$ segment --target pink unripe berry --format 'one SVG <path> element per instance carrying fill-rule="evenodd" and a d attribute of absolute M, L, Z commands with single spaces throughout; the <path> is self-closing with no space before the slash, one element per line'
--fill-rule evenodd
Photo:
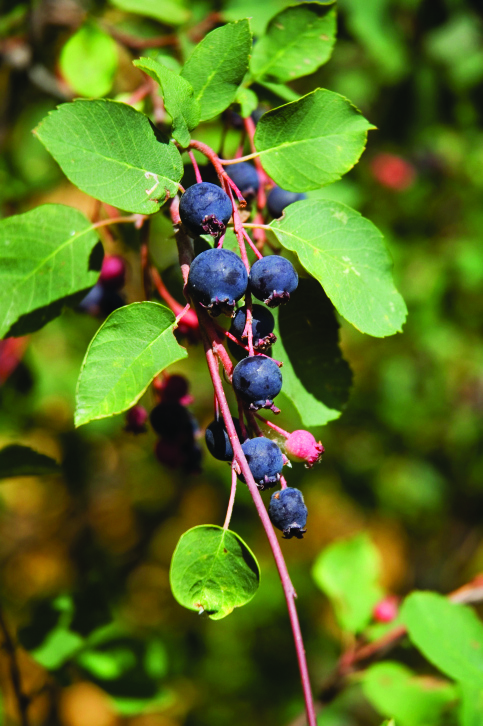
<path fill-rule="evenodd" d="M 396 617 L 398 613 L 398 600 L 396 596 L 392 595 L 388 595 L 376 604 L 373 611 L 373 616 L 376 621 L 382 623 L 387 623 L 393 621 Z"/>
<path fill-rule="evenodd" d="M 107 255 L 104 258 L 99 279 L 99 283 L 106 289 L 117 290 L 122 288 L 125 283 L 126 267 L 124 259 L 122 257 L 115 255 Z"/>
<path fill-rule="evenodd" d="M 307 468 L 311 468 L 314 464 L 320 462 L 324 452 L 324 448 L 321 442 L 317 442 L 314 436 L 309 432 L 305 430 L 296 430 L 290 434 L 285 443 L 285 449 L 288 456 L 292 461 L 306 463 Z"/>
<path fill-rule="evenodd" d="M 403 191 L 411 187 L 416 178 L 416 171 L 412 164 L 401 157 L 390 153 L 379 153 L 372 161 L 371 167 L 374 178 L 384 187 L 398 191 Z"/>
<path fill-rule="evenodd" d="M 147 430 L 146 424 L 148 417 L 148 413 L 143 406 L 138 405 L 131 408 L 126 414 L 126 421 L 125 430 L 129 432 L 137 434 L 146 432 Z"/>

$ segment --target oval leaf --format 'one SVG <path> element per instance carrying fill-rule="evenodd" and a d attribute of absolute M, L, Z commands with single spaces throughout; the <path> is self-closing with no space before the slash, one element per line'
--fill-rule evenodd
<path fill-rule="evenodd" d="M 180 154 L 174 144 L 158 138 L 147 117 L 126 104 L 101 99 L 93 100 L 80 99 L 60 106 L 43 120 L 35 130 L 37 136 L 61 167 L 68 178 L 83 191 L 100 200 L 124 210 L 142 214 L 151 214 L 159 210 L 168 195 L 176 194 L 183 170 Z"/>
<path fill-rule="evenodd" d="M 234 608 L 244 605 L 253 598 L 259 586 L 260 574 L 258 562 L 249 548 L 237 534 L 214 525 L 201 525 L 193 528 L 184 533 L 178 543 L 171 562 L 170 579 L 173 595 L 180 604 L 189 609 L 200 612 L 206 611 L 212 620 L 222 619 L 232 612 Z"/>
<path fill-rule="evenodd" d="M 21 476 L 52 474 L 59 472 L 59 465 L 55 460 L 28 447 L 16 444 L 12 444 L 3 448 L 0 452 L 0 478 L 5 478 Z"/>
<path fill-rule="evenodd" d="M 74 91 L 79 94 L 86 96 L 104 96 L 111 88 L 118 65 L 118 52 L 116 43 L 112 37 L 93 24 L 85 24 L 64 44 L 59 59 L 60 68 L 63 76 Z"/>
<path fill-rule="evenodd" d="M 75 426 L 79 426 L 93 420 L 110 416 L 124 411 L 134 405 L 144 392 L 154 377 L 171 364 L 187 356 L 186 350 L 178 344 L 173 334 L 175 327 L 175 315 L 167 308 L 155 302 L 140 302 L 126 306 L 114 311 L 99 329 L 90 344 L 83 362 L 77 386 L 76 399 Z"/>
<path fill-rule="evenodd" d="M 238 88 L 247 72 L 252 42 L 249 20 L 245 19 L 234 23 L 230 23 L 211 32 L 197 45 L 181 71 L 180 75 L 190 83 L 195 92 L 195 97 L 201 107 L 201 121 L 209 119 L 222 112 L 234 101 Z"/>
<path fill-rule="evenodd" d="M 336 93 L 322 89 L 318 89 L 296 101 L 283 105 L 264 114 L 258 124 L 254 139 L 255 146 L 265 171 L 279 185 L 285 189 L 297 192 L 313 190 L 337 180 L 354 166 L 365 148 L 368 129 L 374 128 L 347 99 Z"/>
<path fill-rule="evenodd" d="M 255 79 L 265 77 L 273 79 L 278 82 L 283 83 L 314 72 L 329 59 L 335 42 L 336 22 L 335 3 L 331 0 L 325 2 L 305 2 L 293 7 L 286 8 L 271 19 L 265 34 L 254 46 L 250 63 L 251 76 Z"/>
<path fill-rule="evenodd" d="M 15 323 L 21 319 L 12 332 L 17 335 L 35 331 L 60 314 L 64 304 L 76 304 L 80 298 L 77 294 L 93 286 L 97 282 L 102 256 L 100 248 L 97 263 L 92 260 L 91 254 L 98 241 L 97 231 L 82 213 L 71 207 L 58 204 L 48 204 L 36 208 L 26 213 L 10 217 L 0 221 L 0 337 L 4 337 Z"/>
<path fill-rule="evenodd" d="M 172 135 L 182 146 L 188 146 L 190 139 L 189 131 L 197 127 L 200 120 L 200 104 L 194 97 L 194 90 L 188 81 L 151 58 L 142 58 L 133 61 L 134 65 L 144 71 L 160 84 L 164 100 L 166 111 L 171 115 L 173 124 Z"/>
<path fill-rule="evenodd" d="M 352 374 L 348 363 L 343 359 L 338 342 L 338 333 L 339 327 L 333 307 L 317 281 L 313 279 L 300 279 L 297 291 L 292 295 L 290 303 L 273 311 L 277 321 L 275 331 L 277 341 L 272 348 L 272 354 L 275 359 L 283 361 L 283 385 L 282 394 L 288 397 L 298 411 L 304 426 L 319 426 L 339 417 L 341 411 L 349 396 L 349 391 L 352 381 Z"/>
<path fill-rule="evenodd" d="M 147 17 L 153 18 L 169 25 L 177 25 L 185 22 L 190 18 L 190 13 L 186 8 L 183 0 L 111 0 L 112 4 L 120 9 Z"/>
<path fill-rule="evenodd" d="M 448 676 L 456 680 L 478 688 L 483 688 L 483 625 L 472 609 L 464 605 L 452 603 L 446 598 L 436 593 L 428 592 L 414 592 L 405 599 L 401 612 L 401 618 L 407 628 L 411 641 L 423 654 L 427 659 Z"/>
<path fill-rule="evenodd" d="M 344 204 L 330 200 L 305 200 L 290 205 L 286 209 L 283 217 L 270 225 L 279 241 L 285 248 L 296 252 L 304 268 L 318 280 L 340 314 L 362 332 L 378 337 L 383 337 L 400 331 L 408 312 L 403 299 L 394 286 L 391 273 L 392 263 L 381 233 L 371 222 Z"/>

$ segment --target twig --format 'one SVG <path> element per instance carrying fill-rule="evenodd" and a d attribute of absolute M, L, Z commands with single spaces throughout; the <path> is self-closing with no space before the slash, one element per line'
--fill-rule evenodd
<path fill-rule="evenodd" d="M 228 530 L 233 510 L 235 498 L 237 483 L 237 474 L 233 465 L 232 466 L 231 470 L 232 472 L 232 478 L 230 496 L 228 505 L 224 524 L 222 529 Z"/>
<path fill-rule="evenodd" d="M 17 657 L 16 646 L 7 627 L 2 609 L 0 607 L 0 629 L 3 636 L 3 646 L 8 656 L 10 669 L 10 676 L 14 693 L 16 699 L 21 722 L 21 726 L 29 726 L 28 709 L 30 701 L 29 697 L 23 692 L 22 688 L 20 671 Z"/>

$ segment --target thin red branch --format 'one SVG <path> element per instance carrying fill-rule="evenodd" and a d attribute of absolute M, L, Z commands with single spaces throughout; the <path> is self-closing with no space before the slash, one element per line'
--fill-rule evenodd
<path fill-rule="evenodd" d="M 233 465 L 231 469 L 232 473 L 232 478 L 230 496 L 228 505 L 224 524 L 222 529 L 228 530 L 233 510 L 235 499 L 237 483 L 237 474 Z"/>
<path fill-rule="evenodd" d="M 188 152 L 189 157 L 191 161 L 195 174 L 197 184 L 202 182 L 202 177 L 200 172 L 199 167 L 196 161 L 193 151 L 190 149 Z"/>

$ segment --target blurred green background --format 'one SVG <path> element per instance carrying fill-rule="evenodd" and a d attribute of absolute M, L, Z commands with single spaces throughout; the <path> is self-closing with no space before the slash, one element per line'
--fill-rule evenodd
<path fill-rule="evenodd" d="M 315 691 L 332 669 L 345 642 L 330 605 L 310 574 L 318 552 L 335 539 L 366 530 L 380 553 L 382 587 L 401 596 L 415 588 L 449 592 L 483 569 L 482 525 L 483 495 L 483 127 L 483 28 L 480 3 L 473 0 L 340 0 L 338 41 L 331 61 L 316 73 L 291 84 L 299 95 L 321 86 L 347 96 L 375 126 L 361 161 L 344 179 L 323 192 L 358 209 L 383 231 L 394 260 L 395 280 L 409 307 L 404 333 L 385 339 L 370 338 L 341 322 L 342 349 L 354 372 L 353 392 L 341 418 L 314 432 L 327 449 L 322 464 L 309 472 L 298 464 L 288 473 L 289 485 L 302 488 L 310 514 L 306 538 L 281 542 L 298 595 L 297 602 Z M 31 724 L 74 726 L 211 726 L 289 723 L 304 707 L 285 604 L 271 554 L 247 491 L 240 485 L 232 525 L 257 555 L 262 569 L 261 588 L 252 602 L 217 623 L 179 607 L 169 591 L 169 559 L 182 532 L 199 523 L 223 524 L 230 483 L 229 468 L 204 453 L 202 474 L 188 476 L 162 467 L 153 456 L 154 433 L 136 437 L 125 432 L 122 415 L 73 430 L 74 389 L 86 347 L 101 321 L 70 310 L 12 350 L 0 347 L 0 444 L 24 443 L 63 462 L 63 475 L 7 479 L 0 484 L 0 586 L 3 606 L 26 648 L 19 656 L 27 692 L 36 694 L 31 709 Z M 5 217 L 53 200 L 93 213 L 95 202 L 71 186 L 30 131 L 49 110 L 84 91 L 124 100 L 142 83 L 142 76 L 130 63 L 138 54 L 165 54 L 174 68 L 209 29 L 224 21 L 253 15 L 255 33 L 287 2 L 231 0 L 221 5 L 202 1 L 189 4 L 186 25 L 171 25 L 168 15 L 182 6 L 170 1 L 161 20 L 125 11 L 144 3 L 52 0 L 21 4 L 14 1 L 0 3 L 0 214 Z M 382 720 L 356 683 L 319 718 L 323 726 L 377 726 Z M 194 401 L 190 408 L 203 429 L 212 419 L 212 390 L 200 345 L 191 345 L 189 359 L 172 367 L 189 378 Z M 107 250 L 122 252 L 130 263 L 127 300 L 138 300 L 137 235 L 125 231 L 120 239 L 103 238 Z M 153 222 L 154 255 L 162 270 L 177 260 L 169 224 L 161 216 Z M 82 638 L 95 631 L 100 639 L 82 658 L 63 664 L 61 654 L 66 647 L 65 624 Z M 18 724 L 4 653 L 0 657 L 5 723 Z M 196 136 L 219 144 L 222 120 L 202 126 Z M 301 427 L 295 411 L 286 406 L 277 423 L 290 430 Z M 95 36 L 79 49 L 68 42 L 81 25 Z M 42 646 L 51 675 L 26 653 Z M 425 673 L 421 659 L 401 649 L 400 658 Z M 238 135 L 231 129 L 224 149 L 236 146 Z M 7 352 L 18 358 L 22 361 L 10 371 Z M 57 641 L 44 642 L 57 622 Z M 282 101 L 266 94 L 264 103 L 278 106 Z M 143 402 L 149 409 L 154 403 L 148 392 Z"/>

